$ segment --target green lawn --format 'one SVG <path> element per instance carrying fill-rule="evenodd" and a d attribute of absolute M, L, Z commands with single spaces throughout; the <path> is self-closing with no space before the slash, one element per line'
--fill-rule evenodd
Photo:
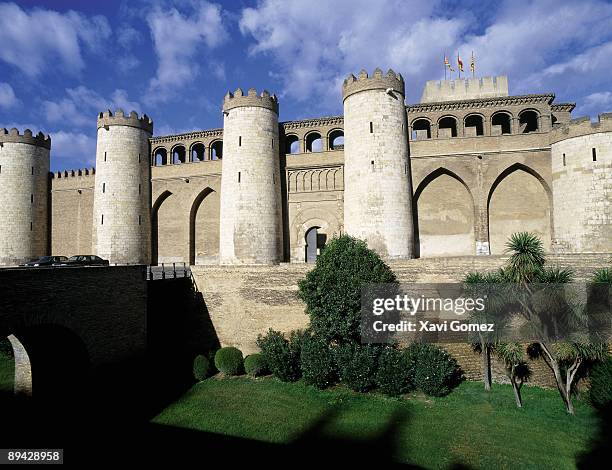
<path fill-rule="evenodd" d="M 14 362 L 13 358 L 4 352 L 0 350 L 0 393 L 5 392 L 13 392 L 14 372 Z"/>
<path fill-rule="evenodd" d="M 213 378 L 197 384 L 179 400 L 167 408 L 152 421 L 157 423 L 277 443 L 289 443 L 322 419 L 324 423 L 318 432 L 321 437 L 363 440 L 374 438 L 384 431 L 393 415 L 401 422 L 393 431 L 396 459 L 430 468 L 446 467 L 452 463 L 461 463 L 476 468 L 574 468 L 575 456 L 587 448 L 587 442 L 597 428 L 597 418 L 593 409 L 583 403 L 576 403 L 576 417 L 567 416 L 556 391 L 532 387 L 524 389 L 524 409 L 515 409 L 511 386 L 494 385 L 493 393 L 485 394 L 480 383 L 464 382 L 448 396 L 443 398 L 427 398 L 417 393 L 398 400 L 375 394 L 358 394 L 341 387 L 323 392 L 302 383 L 283 383 L 271 378 L 251 379 L 242 377 L 221 379 Z"/>

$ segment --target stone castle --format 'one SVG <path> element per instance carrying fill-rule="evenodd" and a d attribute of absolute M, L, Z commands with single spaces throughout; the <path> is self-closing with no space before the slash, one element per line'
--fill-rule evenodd
<path fill-rule="evenodd" d="M 420 104 L 405 104 L 405 82 L 400 74 L 377 70 L 370 76 L 364 71 L 343 81 L 344 115 L 279 122 L 279 102 L 274 94 L 237 90 L 224 96 L 222 128 L 168 136 L 153 136 L 153 122 L 149 117 L 108 111 L 98 115 L 96 168 L 49 173 L 51 139 L 39 133 L 0 130 L 0 265 L 14 265 L 44 255 L 96 254 L 118 264 L 150 264 L 173 263 L 235 265 L 313 262 L 330 238 L 345 233 L 367 240 L 369 246 L 389 260 L 414 258 L 502 254 L 510 233 L 527 230 L 537 233 L 552 253 L 612 253 L 612 114 L 602 114 L 595 124 L 587 118 L 571 120 L 574 103 L 554 103 L 554 93 L 510 96 L 506 76 L 426 82 Z"/>

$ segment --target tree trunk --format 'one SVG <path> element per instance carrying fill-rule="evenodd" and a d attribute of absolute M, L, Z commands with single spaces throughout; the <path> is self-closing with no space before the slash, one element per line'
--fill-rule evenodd
<path fill-rule="evenodd" d="M 512 381 L 512 385 L 514 393 L 516 404 L 518 408 L 522 408 L 522 401 L 520 393 L 520 389 L 518 385 L 514 379 Z"/>
<path fill-rule="evenodd" d="M 574 409 L 571 400 L 571 383 L 570 388 L 566 388 L 564 379 L 557 360 L 553 356 L 548 347 L 544 342 L 539 342 L 545 354 L 546 362 L 553 372 L 558 390 L 565 405 L 567 412 L 572 415 L 574 414 Z"/>
<path fill-rule="evenodd" d="M 482 355 L 482 366 L 483 370 L 484 390 L 488 392 L 491 391 L 492 380 L 491 365 L 491 354 L 490 345 L 484 342 L 481 343 Z"/>

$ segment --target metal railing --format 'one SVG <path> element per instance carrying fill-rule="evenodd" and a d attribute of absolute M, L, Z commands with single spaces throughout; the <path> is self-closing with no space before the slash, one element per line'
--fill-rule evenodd
<path fill-rule="evenodd" d="M 175 279 L 180 278 L 191 277 L 191 272 L 188 265 L 184 263 L 162 263 L 158 266 L 148 266 L 147 271 L 147 280 Z"/>

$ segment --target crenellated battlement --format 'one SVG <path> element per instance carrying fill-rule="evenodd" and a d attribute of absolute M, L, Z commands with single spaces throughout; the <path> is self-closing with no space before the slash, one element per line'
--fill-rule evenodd
<path fill-rule="evenodd" d="M 260 107 L 272 110 L 278 115 L 279 110 L 278 100 L 275 94 L 271 95 L 267 90 L 263 90 L 261 94 L 257 95 L 257 90 L 253 88 L 249 89 L 246 96 L 241 88 L 239 88 L 233 93 L 229 92 L 225 95 L 223 103 L 223 112 L 226 112 L 232 109 L 240 107 Z"/>
<path fill-rule="evenodd" d="M 551 143 L 554 143 L 571 138 L 591 134 L 607 132 L 612 132 L 612 113 L 599 114 L 597 122 L 592 122 L 589 116 L 585 116 L 573 119 L 568 123 L 554 128 L 551 134 Z"/>
<path fill-rule="evenodd" d="M 90 167 L 92 168 L 88 168 L 73 170 L 75 169 L 59 171 L 50 173 L 52 179 L 57 179 L 78 177 L 82 177 L 95 176 L 95 167 Z"/>
<path fill-rule="evenodd" d="M 452 80 L 437 80 L 427 81 L 422 94 L 421 103 L 432 103 L 472 99 L 499 97 L 507 97 L 509 93 L 508 79 L 507 76 L 491 76 L 479 78 L 464 78 Z"/>
<path fill-rule="evenodd" d="M 97 128 L 112 126 L 127 126 L 141 129 L 151 134 L 153 133 L 153 121 L 144 113 L 141 118 L 136 111 L 131 111 L 127 116 L 122 109 L 117 109 L 114 114 L 109 110 L 99 113 L 97 121 Z"/>
<path fill-rule="evenodd" d="M 367 90 L 375 90 L 379 89 L 384 90 L 391 89 L 399 93 L 403 96 L 405 95 L 405 86 L 403 77 L 399 73 L 395 73 L 391 68 L 385 75 L 380 68 L 376 68 L 371 78 L 366 71 L 362 69 L 357 78 L 352 73 L 343 81 L 343 101 L 349 96 L 356 93 Z"/>
<path fill-rule="evenodd" d="M 10 131 L 4 128 L 0 128 L 0 143 L 24 143 L 46 148 L 47 149 L 51 149 L 51 139 L 49 135 L 40 132 L 36 135 L 29 129 L 24 130 L 23 134 L 19 133 L 18 129 L 14 128 L 10 129 Z"/>

